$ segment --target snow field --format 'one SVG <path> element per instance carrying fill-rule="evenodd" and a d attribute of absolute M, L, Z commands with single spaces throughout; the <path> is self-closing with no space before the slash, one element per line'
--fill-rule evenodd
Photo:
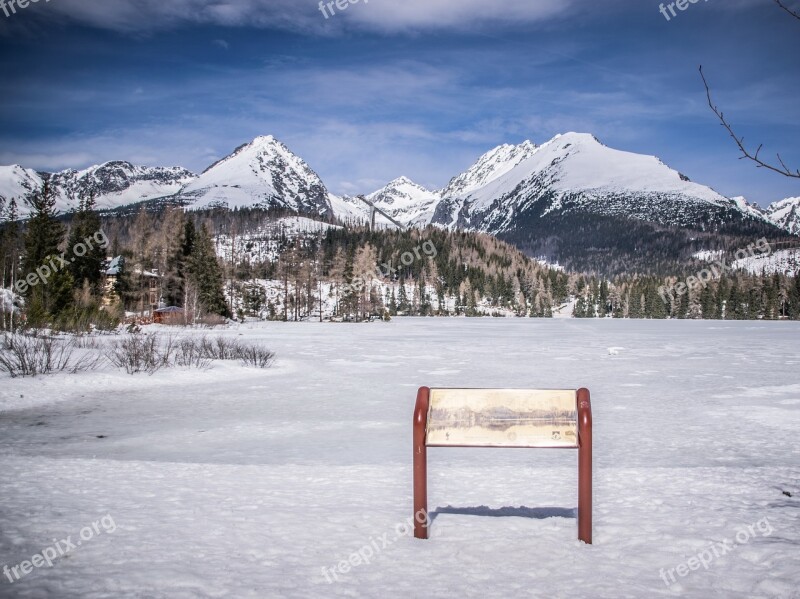
<path fill-rule="evenodd" d="M 250 323 L 219 332 L 264 344 L 278 354 L 274 368 L 265 371 L 217 361 L 211 370 L 163 370 L 152 376 L 130 376 L 110 368 L 92 373 L 0 381 L 0 567 L 15 565 L 109 513 L 116 524 L 115 533 L 98 535 L 48 568 L 39 568 L 13 584 L 0 574 L 0 597 L 180 597 L 598 597 L 797 598 L 800 585 L 798 507 L 800 452 L 795 441 L 800 422 L 800 350 L 795 323 L 461 319 L 398 319 L 386 324 Z M 590 388 L 594 415 L 594 545 L 576 541 L 577 451 L 571 450 L 429 449 L 430 541 L 419 541 L 397 531 L 411 516 L 411 420 L 417 387 L 421 386 Z M 682 577 L 677 567 L 726 539 L 736 546 Z M 368 563 L 351 564 L 367 545 L 375 550 Z M 659 573 L 672 568 L 677 582 L 668 587 Z M 746 543 L 736 544 L 737 532 L 755 526 Z"/>

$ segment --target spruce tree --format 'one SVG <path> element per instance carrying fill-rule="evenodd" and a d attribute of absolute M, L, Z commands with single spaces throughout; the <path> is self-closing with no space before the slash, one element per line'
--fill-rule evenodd
<path fill-rule="evenodd" d="M 78 210 L 74 216 L 67 246 L 67 257 L 70 264 L 70 271 L 72 275 L 74 289 L 81 290 L 87 283 L 93 295 L 99 296 L 101 289 L 103 270 L 105 263 L 106 251 L 102 244 L 107 241 L 102 231 L 99 217 L 95 211 L 95 203 L 94 194 L 80 198 Z"/>
<path fill-rule="evenodd" d="M 201 309 L 206 313 L 228 316 L 228 310 L 223 291 L 223 281 L 222 270 L 218 262 L 214 247 L 213 241 L 207 229 L 204 225 L 197 232 L 187 266 L 188 279 L 196 288 L 198 301 Z"/>
<path fill-rule="evenodd" d="M 63 308 L 65 301 L 63 276 L 57 277 L 59 281 L 54 281 L 57 274 L 64 272 L 59 247 L 63 240 L 64 230 L 56 218 L 56 191 L 46 178 L 40 190 L 29 195 L 25 199 L 33 214 L 28 222 L 24 242 L 24 257 L 22 263 L 23 276 L 34 284 L 28 284 L 24 294 L 26 301 L 26 313 L 29 326 L 37 327 L 45 325 L 52 321 L 53 315 Z"/>

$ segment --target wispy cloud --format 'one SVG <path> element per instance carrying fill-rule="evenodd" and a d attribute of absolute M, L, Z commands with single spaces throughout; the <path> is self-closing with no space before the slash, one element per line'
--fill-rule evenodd
<path fill-rule="evenodd" d="M 361 0 L 359 4 L 347 5 L 349 10 L 337 11 L 336 18 L 326 20 L 319 11 L 319 0 L 169 0 L 104 0 L 100 3 L 83 0 L 60 0 L 36 11 L 44 18 L 63 19 L 100 28 L 133 33 L 162 30 L 186 24 L 208 24 L 228 26 L 251 26 L 328 34 L 348 28 L 352 29 L 391 32 L 414 30 L 476 29 L 491 24 L 504 23 L 527 24 L 545 21 L 567 13 L 575 4 L 586 0 L 507 0 L 496 2 L 485 0 Z"/>

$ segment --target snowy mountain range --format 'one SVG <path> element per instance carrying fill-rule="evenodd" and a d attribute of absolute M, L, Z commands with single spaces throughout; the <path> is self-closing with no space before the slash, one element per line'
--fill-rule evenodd
<path fill-rule="evenodd" d="M 67 170 L 56 173 L 41 173 L 18 166 L 0 167 L 0 196 L 7 198 L 17 198 L 21 213 L 25 214 L 25 206 L 21 199 L 29 193 L 40 189 L 45 178 L 49 178 L 57 194 L 57 210 L 65 212 L 75 208 L 82 193 L 94 193 L 98 209 L 109 209 L 166 196 L 172 196 L 182 190 L 184 186 L 195 179 L 196 175 L 181 167 L 153 167 L 137 166 L 121 161 L 112 161 L 80 171 Z"/>
<path fill-rule="evenodd" d="M 800 197 L 778 201 L 764 211 L 741 198 L 726 198 L 708 187 L 693 182 L 654 157 L 611 149 L 589 134 L 567 132 L 539 146 L 527 140 L 518 145 L 504 144 L 484 154 L 470 168 L 453 178 L 443 190 L 428 190 L 403 176 L 365 197 L 399 222 L 412 226 L 436 225 L 499 234 L 528 231 L 536 220 L 574 215 L 592 215 L 647 222 L 658 225 L 705 230 L 740 224 L 745 227 L 756 224 L 800 235 Z M 19 198 L 40 187 L 44 178 L 50 178 L 58 193 L 58 208 L 64 212 L 74 207 L 82 193 L 94 192 L 99 208 L 110 209 L 151 200 L 180 203 L 190 208 L 263 206 L 278 207 L 295 213 L 350 221 L 368 219 L 369 207 L 354 197 L 333 195 L 309 165 L 273 136 L 263 136 L 245 144 L 198 175 L 180 167 L 147 167 L 116 161 L 78 171 L 71 170 L 48 174 L 17 166 L 0 167 L 0 196 Z M 388 226 L 390 222 L 379 215 L 378 221 Z"/>

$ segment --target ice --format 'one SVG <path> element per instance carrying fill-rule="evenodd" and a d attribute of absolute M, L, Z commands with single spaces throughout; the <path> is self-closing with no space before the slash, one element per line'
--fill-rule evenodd
<path fill-rule="evenodd" d="M 99 535 L 59 560 L 11 584 L 0 572 L 0 598 L 210 597 L 589 597 L 796 598 L 800 587 L 799 512 L 800 450 L 796 442 L 800 412 L 798 323 L 748 322 L 400 318 L 371 324 L 246 323 L 219 333 L 263 344 L 278 353 L 274 368 L 265 371 L 217 361 L 211 370 L 163 370 L 152 376 L 130 376 L 107 367 L 97 372 L 0 381 L 0 565 L 14 566 L 109 513 L 118 527 L 114 533 Z M 594 545 L 577 542 L 577 452 L 564 450 L 429 449 L 429 504 L 434 516 L 430 541 L 414 540 L 403 525 L 411 515 L 411 421 L 417 386 L 590 388 L 594 414 Z M 735 545 L 708 565 L 679 576 L 675 568 L 726 539 Z M 331 568 L 368 547 L 374 555 L 345 573 Z M 738 545 L 735 536 L 750 525 L 755 532 Z M 668 586 L 661 577 L 672 569 L 676 583 Z"/>

